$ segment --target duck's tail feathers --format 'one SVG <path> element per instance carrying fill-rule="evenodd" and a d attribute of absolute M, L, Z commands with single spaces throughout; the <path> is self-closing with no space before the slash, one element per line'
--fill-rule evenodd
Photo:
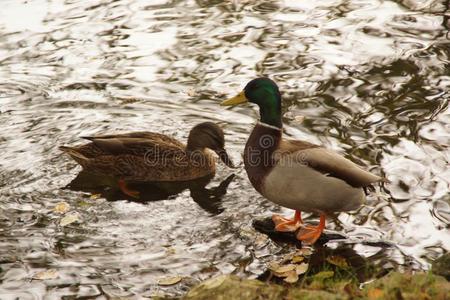
<path fill-rule="evenodd" d="M 90 159 L 82 154 L 74 148 L 65 146 L 60 146 L 59 149 L 64 152 L 68 154 L 78 163 L 84 168 L 89 164 Z"/>

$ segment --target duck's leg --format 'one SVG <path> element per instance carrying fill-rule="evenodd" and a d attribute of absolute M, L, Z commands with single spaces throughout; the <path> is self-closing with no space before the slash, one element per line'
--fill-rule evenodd
<path fill-rule="evenodd" d="M 275 229 L 276 231 L 285 232 L 293 232 L 297 230 L 303 223 L 302 219 L 301 218 L 301 212 L 297 210 L 295 212 L 294 218 L 292 219 L 285 218 L 279 215 L 274 215 L 273 214 L 272 219 L 275 224 Z"/>
<path fill-rule="evenodd" d="M 297 239 L 302 241 L 302 243 L 309 245 L 313 244 L 318 240 L 322 233 L 325 227 L 326 220 L 326 216 L 322 213 L 320 216 L 320 221 L 318 226 L 314 226 L 306 225 L 301 227 L 297 234 Z"/>
<path fill-rule="evenodd" d="M 125 181 L 126 180 L 120 179 L 118 181 L 118 185 L 121 191 L 125 194 L 134 198 L 139 198 L 139 192 L 134 190 L 129 189 Z"/>

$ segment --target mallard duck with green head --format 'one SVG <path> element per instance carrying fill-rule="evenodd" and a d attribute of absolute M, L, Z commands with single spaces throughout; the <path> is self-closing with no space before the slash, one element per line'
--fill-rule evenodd
<path fill-rule="evenodd" d="M 133 197 L 139 197 L 139 192 L 128 189 L 127 182 L 135 182 L 188 181 L 204 177 L 215 173 L 215 167 L 216 161 L 213 152 L 229 167 L 234 167 L 224 147 L 225 143 L 223 131 L 219 126 L 211 122 L 204 122 L 193 127 L 189 134 L 186 145 L 169 136 L 153 132 L 136 132 L 120 134 L 82 137 L 91 141 L 86 144 L 74 147 L 60 146 L 61 150 L 67 153 L 88 172 L 117 177 L 119 187 L 124 193 Z"/>
<path fill-rule="evenodd" d="M 365 202 L 365 195 L 364 188 L 383 179 L 379 176 L 369 173 L 356 164 L 331 150 L 305 141 L 282 139 L 282 114 L 281 109 L 282 101 L 279 89 L 275 82 L 267 78 L 258 78 L 249 82 L 238 95 L 221 103 L 223 105 L 235 105 L 248 102 L 258 104 L 260 111 L 260 121 L 256 124 L 247 141 L 244 152 L 244 165 L 250 181 L 255 189 L 262 195 L 271 201 L 282 206 L 295 210 L 294 219 L 288 219 L 276 215 L 272 217 L 277 231 L 297 231 L 297 238 L 306 244 L 314 244 L 321 235 L 325 227 L 326 216 L 332 213 L 355 210 Z M 301 218 L 301 211 L 320 214 L 320 221 L 318 226 L 304 225 Z"/>

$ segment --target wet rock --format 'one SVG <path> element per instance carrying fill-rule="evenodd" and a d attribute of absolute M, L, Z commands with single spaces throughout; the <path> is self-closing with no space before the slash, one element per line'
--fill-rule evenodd
<path fill-rule="evenodd" d="M 189 300 L 230 300 L 237 299 L 241 300 L 260 299 L 283 299 L 284 289 L 280 286 L 267 284 L 257 280 L 244 279 L 231 275 L 223 275 L 208 280 L 190 290 L 184 299 Z"/>
<path fill-rule="evenodd" d="M 444 277 L 448 280 L 450 280 L 450 253 L 448 252 L 447 252 L 432 263 L 432 272 L 437 275 L 440 275 Z"/>
<path fill-rule="evenodd" d="M 269 236 L 273 240 L 295 244 L 297 245 L 301 245 L 300 241 L 297 240 L 295 233 L 291 232 L 281 232 L 275 231 L 275 225 L 270 217 L 264 219 L 254 220 L 252 226 L 258 231 Z M 319 244 L 324 244 L 331 240 L 343 239 L 347 238 L 343 235 L 334 233 L 328 233 L 324 232 L 317 242 Z"/>

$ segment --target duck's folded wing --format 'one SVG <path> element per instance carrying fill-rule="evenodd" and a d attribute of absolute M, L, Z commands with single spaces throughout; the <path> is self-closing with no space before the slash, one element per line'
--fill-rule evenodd
<path fill-rule="evenodd" d="M 152 132 L 144 131 L 139 132 L 134 132 L 119 134 L 108 135 L 90 136 L 85 136 L 81 137 L 92 141 L 95 140 L 126 139 L 141 139 L 152 143 L 159 144 L 166 144 L 180 147 L 184 147 L 184 144 L 173 138 L 169 136 L 163 134 Z"/>
<path fill-rule="evenodd" d="M 183 151 L 183 147 L 169 143 L 165 143 L 157 140 L 144 138 L 122 137 L 116 137 L 108 136 L 107 138 L 101 137 L 96 137 L 88 138 L 92 141 L 93 145 L 100 149 L 103 153 L 103 155 L 127 155 L 144 156 L 148 159 L 160 157 L 168 158 Z"/>
<path fill-rule="evenodd" d="M 320 147 L 312 147 L 292 152 L 283 158 L 285 159 L 289 159 L 287 162 L 304 164 L 320 172 L 340 179 L 346 182 L 353 187 L 364 187 L 382 180 L 382 178 L 369 172 L 364 170 L 358 165 L 336 153 L 333 151 Z"/>

